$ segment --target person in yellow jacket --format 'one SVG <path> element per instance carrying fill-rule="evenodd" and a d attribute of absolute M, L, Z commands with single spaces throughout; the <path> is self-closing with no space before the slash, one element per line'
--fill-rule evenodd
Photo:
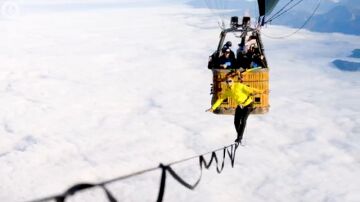
<path fill-rule="evenodd" d="M 247 119 L 249 115 L 253 109 L 253 95 L 257 93 L 262 93 L 264 91 L 253 88 L 251 88 L 241 83 L 235 83 L 232 77 L 227 77 L 226 81 L 227 87 L 222 97 L 218 98 L 218 100 L 214 103 L 212 107 L 205 111 L 209 112 L 213 112 L 217 107 L 219 107 L 223 100 L 229 97 L 233 98 L 236 101 L 237 105 L 234 118 L 234 122 L 235 128 L 237 132 L 237 137 L 234 142 L 241 143 Z"/>

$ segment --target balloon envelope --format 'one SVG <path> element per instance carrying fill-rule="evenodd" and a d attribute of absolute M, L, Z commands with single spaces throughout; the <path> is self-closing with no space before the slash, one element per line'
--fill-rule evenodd
<path fill-rule="evenodd" d="M 258 0 L 259 11 L 259 15 L 261 16 L 268 15 L 272 12 L 279 0 Z"/>

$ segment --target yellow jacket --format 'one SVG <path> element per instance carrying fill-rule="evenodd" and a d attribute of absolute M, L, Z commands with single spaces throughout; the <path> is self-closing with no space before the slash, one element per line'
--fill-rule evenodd
<path fill-rule="evenodd" d="M 261 93 L 264 91 L 253 88 L 251 88 L 249 87 L 244 84 L 240 83 L 234 83 L 231 87 L 226 89 L 225 93 L 219 98 L 217 100 L 211 108 L 214 110 L 218 107 L 219 107 L 223 100 L 229 97 L 233 98 L 236 102 L 237 104 L 242 106 L 244 107 L 252 103 L 253 99 L 251 95 L 255 93 Z"/>

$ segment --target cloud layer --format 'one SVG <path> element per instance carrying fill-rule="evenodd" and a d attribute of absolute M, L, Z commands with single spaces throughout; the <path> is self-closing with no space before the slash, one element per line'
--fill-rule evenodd
<path fill-rule="evenodd" d="M 2 180 L 0 187 L 0 201 L 22 201 L 60 192 L 77 182 L 103 180 L 172 161 L 211 150 L 233 142 L 235 135 L 231 116 L 219 116 L 203 112 L 210 106 L 210 90 L 211 72 L 206 68 L 208 55 L 217 47 L 218 33 L 216 20 L 206 10 L 190 8 L 184 6 L 114 9 L 94 11 L 79 11 L 31 14 L 12 20 L 0 21 L 1 30 L 0 37 L 2 47 L 0 57 L 2 72 L 0 82 L 0 176 Z M 169 181 L 164 201 L 326 201 L 358 201 L 360 197 L 358 192 L 360 172 L 359 157 L 360 108 L 358 102 L 360 95 L 359 72 L 349 73 L 340 71 L 332 67 L 331 61 L 335 58 L 345 57 L 360 46 L 359 37 L 336 34 L 317 34 L 305 31 L 283 41 L 269 38 L 294 31 L 283 27 L 273 26 L 264 30 L 264 40 L 268 61 L 271 66 L 271 111 L 267 115 L 250 117 L 245 137 L 247 146 L 239 149 L 234 170 L 228 166 L 222 175 L 217 175 L 215 171 L 206 172 L 200 185 L 195 191 L 189 191 L 174 182 Z M 155 172 L 129 180 L 117 183 L 110 187 L 117 197 L 125 201 L 155 201 L 161 172 Z M 196 161 L 174 168 L 190 180 L 198 177 Z M 101 201 L 101 194 L 95 190 L 75 197 L 80 201 Z"/>

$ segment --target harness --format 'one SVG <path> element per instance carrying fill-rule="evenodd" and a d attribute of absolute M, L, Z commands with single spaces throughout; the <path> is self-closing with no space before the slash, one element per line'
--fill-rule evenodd
<path fill-rule="evenodd" d="M 243 105 L 249 100 L 251 96 L 248 96 L 246 100 L 245 101 L 240 104 Z M 250 104 L 251 104 L 251 103 L 250 102 Z"/>

